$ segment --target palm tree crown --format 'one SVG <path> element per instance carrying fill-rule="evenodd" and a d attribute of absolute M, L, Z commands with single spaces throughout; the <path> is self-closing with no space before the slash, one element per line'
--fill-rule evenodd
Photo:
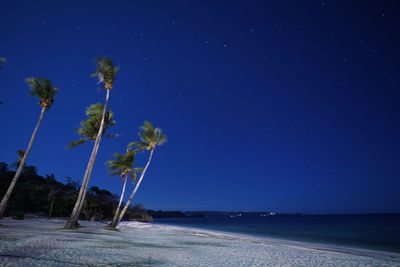
<path fill-rule="evenodd" d="M 133 148 L 138 151 L 147 149 L 148 150 L 153 150 L 157 147 L 156 146 L 164 144 L 167 140 L 167 138 L 165 134 L 163 134 L 161 129 L 159 128 L 154 128 L 152 124 L 148 121 L 145 121 L 144 125 L 139 128 L 143 131 L 139 132 L 139 136 L 141 140 L 140 142 L 131 142 L 128 146 L 128 147 Z"/>
<path fill-rule="evenodd" d="M 137 177 L 137 172 L 141 172 L 143 168 L 133 168 L 135 157 L 136 151 L 131 150 L 127 150 L 126 154 L 115 153 L 113 154 L 114 160 L 110 160 L 106 162 L 106 165 L 108 165 L 110 174 L 112 175 L 116 175 L 120 177 L 127 175 L 131 177 L 132 182 L 135 182 Z"/>
<path fill-rule="evenodd" d="M 105 107 L 100 103 L 96 103 L 98 104 L 93 104 L 86 109 L 86 114 L 89 118 L 80 122 L 81 126 L 76 129 L 76 132 L 83 138 L 79 140 L 73 142 L 68 145 L 66 149 L 72 148 L 85 143 L 90 140 L 94 141 L 99 131 L 102 118 L 103 107 Z M 116 121 L 114 119 L 113 121 L 114 115 L 111 110 L 107 110 L 105 114 L 104 125 L 102 136 L 108 128 L 115 125 Z M 106 137 L 115 137 L 115 134 L 110 134 Z"/>
<path fill-rule="evenodd" d="M 39 102 L 40 106 L 45 108 L 48 109 L 50 108 L 54 101 L 55 96 L 58 90 L 58 88 L 52 86 L 51 82 L 47 79 L 43 78 L 37 78 L 33 77 L 27 79 L 27 83 L 31 86 L 31 90 L 30 91 L 32 96 L 36 96 L 39 98 Z"/>
<path fill-rule="evenodd" d="M 116 75 L 119 69 L 119 65 L 115 67 L 111 59 L 110 59 L 106 57 L 101 57 L 96 60 L 97 62 L 97 71 L 91 75 L 93 77 L 98 75 L 99 83 L 103 83 L 104 81 L 104 86 L 107 90 L 111 90 L 116 77 Z"/>

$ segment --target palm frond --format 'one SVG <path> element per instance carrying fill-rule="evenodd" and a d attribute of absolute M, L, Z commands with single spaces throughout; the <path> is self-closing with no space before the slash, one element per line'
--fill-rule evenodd
<path fill-rule="evenodd" d="M 119 134 L 109 134 L 105 135 L 107 138 L 116 138 L 120 136 Z"/>
<path fill-rule="evenodd" d="M 167 140 L 167 138 L 160 128 L 155 128 L 155 130 L 153 126 L 149 121 L 145 121 L 143 126 L 139 127 L 142 131 L 138 133 L 139 136 L 141 140 L 141 142 L 133 142 L 129 144 L 130 148 L 135 146 L 142 150 L 147 149 L 154 149 L 157 145 L 161 145 L 165 143 Z"/>
<path fill-rule="evenodd" d="M 97 65 L 97 71 L 90 76 L 94 77 L 92 76 L 98 76 L 99 82 L 100 83 L 105 83 L 106 89 L 108 89 L 107 86 L 110 87 L 114 83 L 117 73 L 119 69 L 119 65 L 115 67 L 112 61 L 112 60 L 107 57 L 100 57 L 96 59 Z"/>
<path fill-rule="evenodd" d="M 147 140 L 145 141 L 152 142 L 154 139 L 155 141 L 155 136 L 156 136 L 153 125 L 148 121 L 145 121 L 143 126 L 140 127 L 140 129 L 144 131 L 139 134 L 139 135 L 142 140 Z"/>
<path fill-rule="evenodd" d="M 145 132 L 139 132 L 138 134 L 140 138 L 141 141 L 145 143 L 150 143 L 152 140 L 150 136 L 149 138 L 148 134 L 147 136 Z"/>
<path fill-rule="evenodd" d="M 121 177 L 131 172 L 134 164 L 135 158 L 135 152 L 128 149 L 126 154 L 114 153 L 112 156 L 115 158 L 106 162 L 106 166 L 107 164 L 109 168 L 110 175 L 117 175 Z"/>
<path fill-rule="evenodd" d="M 130 176 L 131 181 L 133 184 L 136 183 L 137 179 L 137 174 L 135 173 Z"/>
<path fill-rule="evenodd" d="M 88 141 L 90 140 L 87 138 L 83 139 L 81 139 L 70 143 L 66 148 L 68 150 L 72 148 L 74 148 L 87 142 Z"/>
<path fill-rule="evenodd" d="M 154 131 L 154 127 L 153 127 L 152 123 L 146 120 L 144 123 L 144 125 L 139 128 L 146 132 L 149 131 Z"/>
<path fill-rule="evenodd" d="M 39 104 L 47 109 L 49 109 L 53 103 L 54 101 L 55 96 L 58 91 L 58 88 L 52 86 L 51 82 L 47 79 L 41 77 L 37 78 L 34 77 L 26 79 L 27 83 L 31 86 L 30 92 L 32 96 L 37 96 L 39 99 Z"/>
<path fill-rule="evenodd" d="M 143 172 L 143 168 L 139 167 L 133 169 L 134 171 L 139 173 Z"/>
<path fill-rule="evenodd" d="M 103 109 L 103 104 L 97 103 L 98 104 L 93 104 L 86 109 L 86 115 L 89 117 L 85 120 L 81 121 L 81 127 L 77 128 L 76 131 L 79 135 L 85 138 L 89 138 L 91 140 L 95 140 L 100 129 L 101 122 Z M 113 121 L 114 115 L 111 110 L 107 110 L 105 116 L 104 124 L 103 135 L 109 127 L 114 126 L 116 123 L 114 119 Z M 114 137 L 117 135 L 110 134 L 106 137 Z"/>
<path fill-rule="evenodd" d="M 130 176 L 132 183 L 135 183 L 137 179 L 138 173 L 141 173 L 143 170 L 143 168 L 133 168 L 130 172 Z"/>
<path fill-rule="evenodd" d="M 142 150 L 146 149 L 149 145 L 148 143 L 144 142 L 132 142 L 128 144 L 128 148 L 131 149 L 133 148 L 137 150 Z"/>
<path fill-rule="evenodd" d="M 156 136 L 157 136 L 156 140 L 156 144 L 158 145 L 162 145 L 167 142 L 167 136 L 164 134 L 163 134 L 161 129 L 160 128 L 156 128 L 155 132 L 157 133 Z"/>
<path fill-rule="evenodd" d="M 112 154 L 112 156 L 118 159 L 121 159 L 123 156 L 123 154 L 116 152 Z"/>

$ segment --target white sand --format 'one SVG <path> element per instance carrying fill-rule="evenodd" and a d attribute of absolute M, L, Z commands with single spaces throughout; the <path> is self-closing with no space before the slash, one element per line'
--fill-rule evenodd
<path fill-rule="evenodd" d="M 102 229 L 105 224 L 92 222 L 80 222 L 87 227 L 74 231 L 62 231 L 56 229 L 63 226 L 65 221 L 61 220 L 34 219 L 14 220 L 6 218 L 0 221 L 6 227 L 0 228 L 0 266 L 74 266 L 78 265 L 113 266 L 400 266 L 400 255 L 389 253 L 377 253 L 353 250 L 332 251 L 332 247 L 309 245 L 303 243 L 282 241 L 274 239 L 263 239 L 188 228 L 166 226 L 133 222 L 122 224 L 119 228 L 120 232 L 107 231 Z"/>

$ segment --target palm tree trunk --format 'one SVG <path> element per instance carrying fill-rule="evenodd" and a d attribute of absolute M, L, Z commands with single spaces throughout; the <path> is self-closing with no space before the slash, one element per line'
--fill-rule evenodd
<path fill-rule="evenodd" d="M 77 222 L 82 209 L 88 186 L 93 167 L 103 132 L 104 129 L 105 115 L 109 98 L 109 90 L 107 90 L 105 102 L 103 109 L 102 118 L 99 130 L 95 140 L 95 142 L 85 173 L 80 189 L 77 200 L 75 204 L 74 208 L 69 218 L 64 227 L 67 228 L 74 228 Z"/>
<path fill-rule="evenodd" d="M 81 189 L 83 188 L 81 196 L 81 199 L 79 203 L 78 211 L 76 212 L 75 221 L 74 225 L 75 225 L 78 219 L 82 209 L 87 191 L 89 182 L 91 177 L 91 175 L 100 144 L 102 138 L 102 134 L 104 129 L 105 117 L 107 106 L 109 98 L 109 89 L 108 91 L 107 89 L 105 102 L 103 110 L 101 123 L 98 134 L 97 134 L 93 150 L 92 149 L 92 154 L 88 164 L 88 167 L 85 173 L 84 180 L 87 182 L 83 183 L 82 184 Z"/>
<path fill-rule="evenodd" d="M 91 166 L 87 175 L 86 183 L 84 185 L 83 193 L 79 208 L 76 217 L 76 222 L 78 219 L 84 204 L 85 197 L 87 192 L 88 186 L 91 176 L 95 161 L 98 151 L 101 139 L 102 136 L 101 135 L 98 141 L 96 145 L 95 143 L 95 152 Z"/>
<path fill-rule="evenodd" d="M 54 197 L 53 197 L 51 202 L 49 214 L 49 218 L 51 218 L 51 216 L 53 208 Z"/>
<path fill-rule="evenodd" d="M 141 174 L 140 178 L 137 183 L 128 201 L 125 205 L 124 208 L 119 216 L 117 221 L 112 225 L 109 226 L 115 227 L 114 228 L 118 226 L 119 223 L 122 219 L 131 202 L 139 187 L 141 183 L 147 169 L 151 161 L 153 155 L 154 149 L 152 149 L 147 163 L 142 173 Z"/>
<path fill-rule="evenodd" d="M 121 195 L 118 206 L 115 213 L 114 217 L 110 224 L 110 225 L 114 224 L 116 220 L 118 215 L 119 215 L 119 212 L 122 202 L 125 191 L 128 175 L 125 175 L 125 179 Z"/>
<path fill-rule="evenodd" d="M 2 217 L 4 213 L 7 204 L 15 186 L 20 175 L 25 165 L 25 162 L 30 152 L 39 127 L 42 121 L 46 107 L 42 107 L 39 119 L 31 137 L 27 150 L 26 150 L 22 159 L 19 165 L 16 173 L 5 195 L 0 204 L 0 217 Z"/>

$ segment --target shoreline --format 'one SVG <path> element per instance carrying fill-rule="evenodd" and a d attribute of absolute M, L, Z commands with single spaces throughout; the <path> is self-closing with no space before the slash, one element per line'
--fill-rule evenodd
<path fill-rule="evenodd" d="M 272 245 L 294 247 L 304 249 L 309 249 L 319 251 L 323 251 L 343 253 L 360 256 L 388 259 L 398 261 L 400 262 L 400 253 L 388 251 L 367 249 L 358 247 L 334 245 L 315 242 L 307 242 L 276 238 L 232 232 L 200 228 L 169 224 L 159 224 L 156 222 L 151 222 L 150 224 L 159 227 L 164 227 L 174 229 L 179 231 L 196 232 L 204 234 L 234 238 L 239 240 L 259 242 L 265 242 Z M 147 224 L 140 222 L 122 222 L 127 228 L 129 224 Z"/>
<path fill-rule="evenodd" d="M 394 255 L 376 254 L 366 251 L 359 251 L 345 250 L 323 246 L 315 247 L 305 243 L 266 238 L 201 229 L 197 228 L 135 222 L 122 222 L 118 228 L 119 232 L 109 231 L 102 229 L 107 223 L 101 222 L 80 221 L 84 227 L 77 230 L 56 230 L 65 224 L 65 219 L 49 219 L 39 218 L 35 219 L 15 220 L 6 217 L 0 221 L 6 227 L 0 228 L 0 261 L 8 266 L 77 266 L 82 265 L 111 266 L 248 266 L 387 266 L 400 266 L 400 258 L 389 258 Z"/>

